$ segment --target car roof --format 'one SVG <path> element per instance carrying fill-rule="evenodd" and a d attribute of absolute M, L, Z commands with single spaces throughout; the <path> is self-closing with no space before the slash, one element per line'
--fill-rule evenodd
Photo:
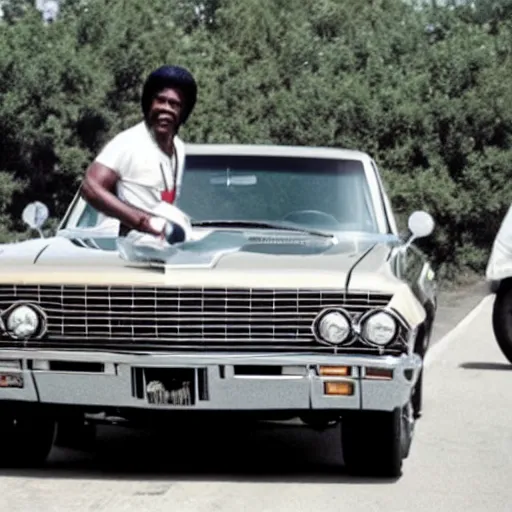
<path fill-rule="evenodd" d="M 362 151 L 339 148 L 334 148 L 306 146 L 269 145 L 263 144 L 208 144 L 186 143 L 186 155 L 231 155 L 254 156 L 276 156 L 291 157 L 296 156 L 300 157 L 323 158 L 349 159 L 354 160 L 364 160 L 370 158 L 368 154 Z"/>

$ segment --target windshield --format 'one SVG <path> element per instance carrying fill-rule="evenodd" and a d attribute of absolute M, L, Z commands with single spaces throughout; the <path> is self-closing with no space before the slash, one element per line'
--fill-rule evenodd
<path fill-rule="evenodd" d="M 218 220 L 223 221 L 245 221 L 292 222 L 305 227 L 339 231 L 347 230 L 354 231 L 379 232 L 365 172 L 362 161 L 351 160 L 287 157 L 221 155 L 188 155 L 178 206 L 196 221 Z"/>
<path fill-rule="evenodd" d="M 328 232 L 354 231 L 378 233 L 378 225 L 362 161 L 352 160 L 288 157 L 223 155 L 187 155 L 181 193 L 177 205 L 197 223 L 210 221 L 229 222 L 243 221 L 278 224 L 291 223 L 299 227 L 321 230 Z M 73 213 L 76 203 L 71 209 L 71 216 L 64 220 L 62 228 L 94 228 L 101 219 L 97 211 L 88 204 L 77 216 Z M 117 225 L 113 222 L 112 233 L 117 236 Z"/>

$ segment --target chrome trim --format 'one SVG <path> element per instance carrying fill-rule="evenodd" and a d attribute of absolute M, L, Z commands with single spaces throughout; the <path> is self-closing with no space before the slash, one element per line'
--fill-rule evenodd
<path fill-rule="evenodd" d="M 1 323 L 0 326 L 3 330 L 11 339 L 19 341 L 38 340 L 42 339 L 47 332 L 48 318 L 44 310 L 40 306 L 29 301 L 21 300 L 15 302 L 0 313 L 0 319 Z M 32 335 L 21 337 L 15 336 L 7 327 L 7 318 L 11 313 L 15 309 L 22 306 L 26 306 L 32 309 L 39 316 L 39 325 L 37 331 Z M 3 318 L 4 316 L 6 319 L 4 322 Z"/>
<path fill-rule="evenodd" d="M 359 334 L 362 340 L 368 344 L 374 347 L 379 348 L 384 348 L 388 346 L 395 341 L 399 335 L 401 323 L 397 317 L 390 308 L 375 308 L 374 310 L 366 312 L 360 317 L 358 321 L 358 325 L 360 329 Z M 371 317 L 380 313 L 384 313 L 391 317 L 395 323 L 395 332 L 390 340 L 383 345 L 376 344 L 363 334 L 364 332 L 365 325 Z"/>
<path fill-rule="evenodd" d="M 377 349 L 381 355 L 392 345 L 402 339 L 402 348 L 408 348 L 410 339 L 410 328 L 395 310 L 386 306 L 381 307 L 376 307 L 363 313 L 358 316 L 354 315 L 342 308 L 324 308 L 316 318 L 311 327 L 312 332 L 317 342 L 325 346 L 333 347 L 337 350 L 352 347 L 358 341 L 364 345 L 373 349 Z M 344 342 L 337 345 L 326 342 L 316 335 L 314 327 L 321 317 L 329 311 L 337 311 L 343 313 L 348 316 L 351 327 L 351 333 Z M 368 318 L 380 312 L 388 313 L 395 321 L 397 329 L 392 339 L 385 345 L 379 345 L 366 338 L 363 334 L 363 327 Z M 406 353 L 410 353 L 409 348 Z"/>
<path fill-rule="evenodd" d="M 352 353 L 339 355 L 325 354 L 306 354 L 294 352 L 282 353 L 263 352 L 255 354 L 234 351 L 222 354 L 202 353 L 198 354 L 194 353 L 157 352 L 151 351 L 144 353 L 139 353 L 132 351 L 118 351 L 96 350 L 92 351 L 78 350 L 53 350 L 49 349 L 7 348 L 0 347 L 0 360 L 8 360 L 12 359 L 93 362 L 151 365 L 157 366 L 179 362 L 182 365 L 195 366 L 205 364 L 235 364 L 244 365 L 276 364 L 283 365 L 288 364 L 299 365 L 304 364 L 345 366 L 343 365 L 362 366 L 394 367 L 411 359 L 410 355 L 402 354 L 397 356 L 389 355 L 356 355 Z"/>
<path fill-rule="evenodd" d="M 399 339 L 402 329 L 405 343 L 408 343 L 409 339 L 409 335 L 411 328 L 398 313 L 393 309 L 386 306 L 383 307 L 376 307 L 374 310 L 363 313 L 359 318 L 358 324 L 359 334 L 362 341 L 368 345 L 376 348 L 380 348 L 384 349 Z M 380 312 L 384 312 L 392 316 L 397 323 L 397 330 L 393 338 L 384 346 L 375 344 L 362 335 L 362 325 L 367 319 L 369 317 Z"/>
<path fill-rule="evenodd" d="M 407 331 L 414 327 L 401 315 L 399 311 L 386 305 L 387 306 L 381 306 L 381 308 L 385 310 L 388 313 L 394 316 L 402 327 L 402 328 Z"/>
<path fill-rule="evenodd" d="M 349 313 L 343 308 L 329 307 L 330 308 L 325 308 L 320 311 L 311 324 L 311 330 L 315 339 L 318 343 L 332 347 L 347 347 L 352 345 L 356 340 L 353 327 L 354 323 L 353 319 Z M 345 317 L 349 326 L 349 332 L 343 341 L 337 344 L 329 342 L 321 337 L 318 331 L 318 325 L 325 316 L 333 311 L 341 314 Z"/>
<path fill-rule="evenodd" d="M 0 389 L 0 400 L 14 400 L 89 407 L 94 406 L 137 408 L 143 410 L 165 407 L 176 409 L 179 405 L 163 405 L 150 404 L 144 396 L 138 394 L 134 388 L 134 371 L 139 373 L 163 368 L 187 368 L 205 372 L 207 377 L 207 397 L 196 401 L 190 408 L 209 410 L 331 410 L 335 411 L 353 409 L 392 410 L 407 403 L 422 366 L 421 358 L 416 354 L 398 356 L 328 356 L 305 354 L 256 355 L 252 356 L 236 353 L 222 355 L 164 354 L 152 354 L 140 355 L 121 353 L 57 351 L 5 350 L 0 349 L 0 360 L 21 359 L 23 364 L 26 388 Z M 342 378 L 354 383 L 354 396 L 325 396 L 323 383 L 336 378 L 317 376 L 315 369 L 318 365 L 341 365 L 355 367 L 375 367 L 393 370 L 393 380 L 374 380 L 362 378 L 359 369 L 350 377 Z M 235 371 L 235 365 L 303 367 L 304 371 L 277 375 L 256 374 L 239 376 Z M 85 369 L 69 369 L 63 370 L 47 368 L 35 361 L 98 362 L 116 371 L 89 371 Z"/>
<path fill-rule="evenodd" d="M 343 346 L 327 344 L 321 348 L 311 331 L 311 326 L 320 310 L 340 308 L 351 316 L 357 316 L 371 309 L 389 304 L 393 294 L 360 292 L 347 292 L 343 289 L 253 288 L 192 288 L 161 286 L 152 286 L 22 285 L 0 285 L 0 308 L 18 298 L 26 303 L 37 303 L 47 314 L 47 341 L 65 348 L 91 346 L 146 350 L 146 347 L 178 350 L 195 349 L 268 350 L 265 346 L 284 351 L 343 350 Z"/>

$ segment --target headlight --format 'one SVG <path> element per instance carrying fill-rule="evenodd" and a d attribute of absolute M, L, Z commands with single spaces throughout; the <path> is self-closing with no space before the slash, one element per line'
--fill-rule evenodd
<path fill-rule="evenodd" d="M 370 316 L 364 323 L 362 333 L 365 339 L 374 344 L 381 346 L 387 345 L 388 343 L 392 341 L 397 331 L 397 322 L 391 315 L 385 312 L 380 312 Z"/>
<path fill-rule="evenodd" d="M 323 341 L 336 345 L 340 344 L 347 340 L 351 331 L 351 327 L 350 322 L 346 315 L 339 311 L 330 311 L 320 315 L 317 319 L 314 327 L 316 336 Z"/>
<path fill-rule="evenodd" d="M 39 314 L 37 313 L 35 309 L 27 305 L 22 305 L 17 307 L 16 307 L 8 314 L 6 322 L 6 327 L 10 335 L 19 339 L 27 338 L 37 333 L 40 327 L 41 321 Z"/>

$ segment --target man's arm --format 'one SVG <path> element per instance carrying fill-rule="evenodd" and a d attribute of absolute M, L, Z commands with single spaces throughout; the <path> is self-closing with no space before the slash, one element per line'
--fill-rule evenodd
<path fill-rule="evenodd" d="M 120 200 L 115 193 L 116 185 L 119 179 L 118 174 L 113 170 L 97 162 L 93 162 L 87 170 L 81 189 L 81 195 L 89 204 L 102 213 L 110 217 L 114 217 L 122 223 L 132 229 L 156 235 L 160 235 L 161 231 L 156 230 L 150 223 L 151 215 Z"/>

